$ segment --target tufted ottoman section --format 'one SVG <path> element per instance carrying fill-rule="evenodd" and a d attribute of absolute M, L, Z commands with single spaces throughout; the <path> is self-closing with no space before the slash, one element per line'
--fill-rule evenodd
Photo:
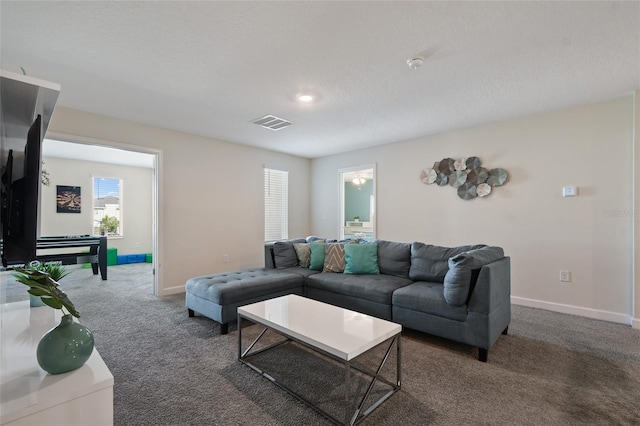
<path fill-rule="evenodd" d="M 190 316 L 194 316 L 195 312 L 221 323 L 221 333 L 225 335 L 228 331 L 228 324 L 237 320 L 237 307 L 256 302 L 288 294 L 294 294 L 303 295 L 303 288 L 304 278 L 300 275 L 267 268 L 254 268 L 208 275 L 191 278 L 185 283 L 186 293 L 186 306 Z"/>

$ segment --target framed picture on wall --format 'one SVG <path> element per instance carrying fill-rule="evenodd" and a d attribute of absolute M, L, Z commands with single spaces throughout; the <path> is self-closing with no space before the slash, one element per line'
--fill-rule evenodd
<path fill-rule="evenodd" d="M 71 186 L 57 185 L 56 200 L 57 213 L 81 213 L 81 187 L 77 186 Z"/>

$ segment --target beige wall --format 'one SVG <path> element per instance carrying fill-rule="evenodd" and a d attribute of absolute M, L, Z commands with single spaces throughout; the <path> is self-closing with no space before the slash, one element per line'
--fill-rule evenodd
<path fill-rule="evenodd" d="M 634 302 L 633 317 L 634 315 L 633 327 L 640 329 L 640 90 L 636 90 L 634 96 L 635 105 L 634 112 L 634 207 L 634 287 Z"/>
<path fill-rule="evenodd" d="M 90 140 L 117 147 L 146 147 L 160 152 L 159 179 L 159 222 L 157 267 L 159 275 L 158 294 L 163 295 L 184 291 L 184 283 L 190 277 L 216 272 L 263 265 L 264 218 L 263 207 L 263 165 L 280 167 L 289 171 L 290 210 L 289 214 L 290 234 L 294 236 L 309 234 L 309 160 L 297 157 L 196 136 L 59 107 L 54 112 L 48 136 L 64 136 L 64 140 Z M 224 254 L 228 255 L 229 263 L 223 263 Z"/>
<path fill-rule="evenodd" d="M 512 292 L 514 302 L 614 321 L 629 323 L 632 315 L 632 268 L 633 98 L 629 96 L 621 99 L 451 132 L 315 160 L 312 164 L 312 230 L 317 235 L 338 236 L 339 212 L 337 169 L 374 162 L 377 166 L 377 184 L 378 238 L 399 241 L 419 241 L 444 246 L 471 243 L 481 243 L 502 246 L 512 259 Z M 486 168 L 502 167 L 510 173 L 509 182 L 486 198 L 465 201 L 459 198 L 453 188 L 422 184 L 419 178 L 422 169 L 445 157 L 457 158 L 479 156 Z M 562 186 L 578 185 L 579 197 L 562 198 Z M 560 269 L 572 271 L 572 283 L 559 283 Z"/>
<path fill-rule="evenodd" d="M 161 152 L 160 177 L 159 250 L 160 295 L 181 292 L 187 277 L 263 264 L 262 168 L 265 164 L 290 170 L 290 236 L 314 234 L 337 237 L 339 224 L 338 169 L 362 164 L 377 163 L 378 238 L 400 241 L 419 241 L 443 245 L 481 243 L 501 245 L 512 258 L 512 292 L 514 302 L 629 324 L 633 315 L 633 145 L 633 96 L 611 101 L 511 120 L 324 158 L 310 160 L 58 107 L 49 130 L 54 134 L 99 141 L 110 146 L 143 147 Z M 503 167 L 511 174 L 508 183 L 486 198 L 463 202 L 452 188 L 421 184 L 419 172 L 444 157 L 456 158 L 477 155 L 487 168 Z M 562 199 L 561 188 L 568 185 L 577 185 L 580 196 Z M 572 283 L 559 283 L 559 269 L 572 271 Z M 640 291 L 636 290 L 636 306 L 640 305 Z M 222 263 L 222 255 L 229 255 L 229 263 Z"/>
<path fill-rule="evenodd" d="M 92 198 L 92 177 L 97 176 L 123 179 L 123 191 L 122 208 L 124 237 L 109 238 L 108 246 L 118 248 L 118 254 L 152 253 L 152 170 L 147 168 L 123 166 L 104 163 L 73 160 L 49 157 L 43 157 L 44 168 L 50 175 L 50 186 L 41 186 L 41 213 L 40 217 L 41 235 L 46 236 L 92 234 L 93 217 Z M 81 186 L 82 205 L 81 214 L 56 213 L 56 185 Z"/>

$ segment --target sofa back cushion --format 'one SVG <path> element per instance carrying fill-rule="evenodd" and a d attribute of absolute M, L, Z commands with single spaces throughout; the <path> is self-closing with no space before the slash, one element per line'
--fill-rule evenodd
<path fill-rule="evenodd" d="M 502 248 L 490 246 L 468 251 L 452 257 L 448 260 L 449 269 L 444 278 L 444 298 L 448 304 L 460 306 L 466 304 L 468 299 L 471 287 L 471 280 L 473 271 L 479 269 L 483 266 L 504 257 L 504 252 Z"/>
<path fill-rule="evenodd" d="M 411 265 L 409 273 L 409 277 L 414 281 L 418 281 L 437 282 L 442 283 L 449 268 L 448 263 L 449 258 L 468 251 L 484 247 L 486 245 L 468 245 L 455 247 L 451 248 L 425 244 L 420 242 L 414 242 L 411 246 Z"/>
<path fill-rule="evenodd" d="M 379 268 L 378 247 L 377 243 L 364 243 L 362 244 L 348 244 L 344 246 L 345 260 L 345 265 L 344 274 L 373 275 L 380 273 Z"/>
<path fill-rule="evenodd" d="M 405 278 L 409 278 L 409 273 L 411 265 L 411 244 L 409 243 L 394 242 L 382 240 L 377 240 L 378 250 L 378 260 L 379 272 L 382 274 Z"/>
<path fill-rule="evenodd" d="M 278 241 L 273 244 L 274 262 L 276 268 L 281 269 L 285 268 L 298 266 L 298 258 L 296 252 L 294 248 L 294 243 L 304 243 L 306 239 L 291 239 L 293 240 Z"/>

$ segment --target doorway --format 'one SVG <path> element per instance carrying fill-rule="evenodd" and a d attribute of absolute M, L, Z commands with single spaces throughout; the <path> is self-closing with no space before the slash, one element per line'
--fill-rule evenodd
<path fill-rule="evenodd" d="M 47 171 L 49 182 L 48 189 L 42 186 L 41 195 L 40 236 L 53 232 L 61 235 L 92 234 L 100 208 L 94 204 L 94 178 L 121 178 L 123 198 L 111 203 L 109 213 L 113 216 L 120 214 L 121 235 L 109 236 L 109 247 L 117 250 L 110 250 L 109 254 L 118 258 L 116 264 L 138 262 L 151 263 L 151 273 L 153 277 L 152 294 L 158 295 L 162 277 L 158 267 L 158 216 L 159 170 L 161 151 L 137 146 L 132 146 L 91 139 L 85 139 L 72 136 L 48 133 L 42 145 L 43 169 Z M 76 185 L 81 187 L 83 199 L 82 218 L 57 215 L 43 209 L 49 205 L 58 185 Z M 66 163 L 75 167 L 65 167 Z M 113 206 L 116 201 L 118 205 L 116 209 Z M 114 265 L 115 258 L 109 262 Z"/>
<path fill-rule="evenodd" d="M 376 237 L 376 173 L 375 163 L 341 169 L 339 169 L 340 195 L 340 239 L 356 239 L 368 241 L 373 241 Z"/>

